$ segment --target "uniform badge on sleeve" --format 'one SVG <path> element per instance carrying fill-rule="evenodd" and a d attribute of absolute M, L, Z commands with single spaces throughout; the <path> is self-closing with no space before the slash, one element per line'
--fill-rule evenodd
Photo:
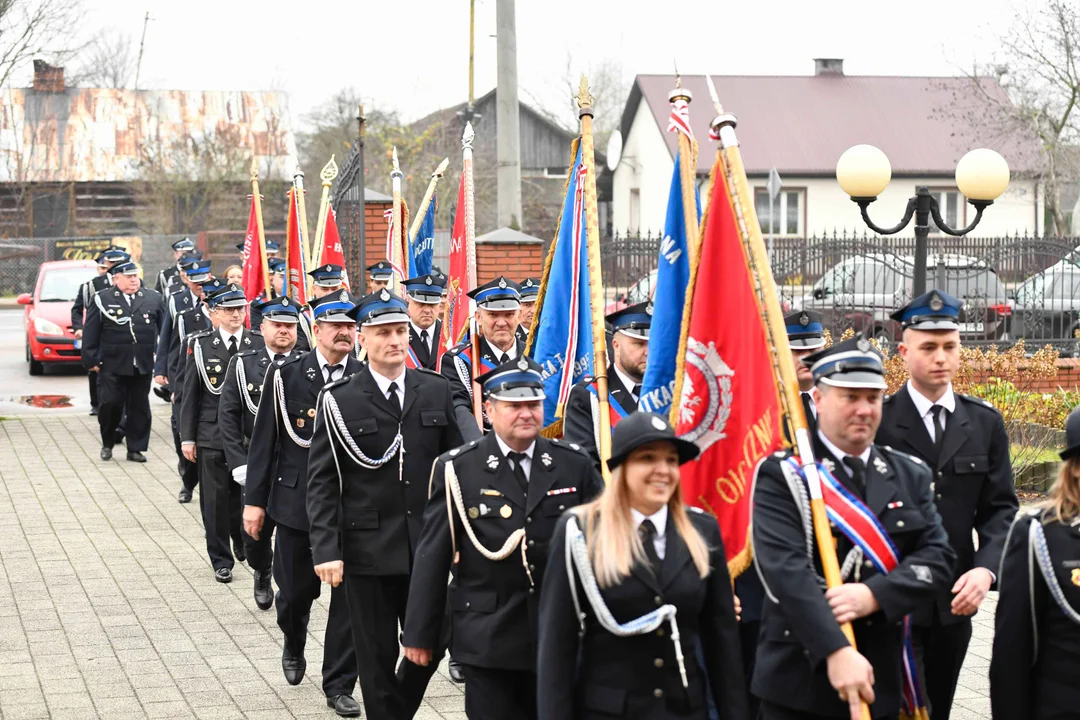
<path fill-rule="evenodd" d="M 927 566 L 921 565 L 912 565 L 912 570 L 915 576 L 915 578 L 921 582 L 928 584 L 932 584 L 932 572 Z"/>

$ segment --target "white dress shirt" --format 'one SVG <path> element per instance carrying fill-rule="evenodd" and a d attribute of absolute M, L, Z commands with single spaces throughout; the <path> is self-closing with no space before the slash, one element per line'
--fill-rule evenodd
<path fill-rule="evenodd" d="M 345 366 L 348 360 L 348 356 L 344 357 L 338 364 L 341 368 L 336 371 L 333 377 L 328 377 L 326 368 L 331 364 L 321 353 L 317 348 L 315 352 L 319 369 L 323 376 L 325 382 L 328 383 L 339 379 L 343 376 Z"/>
<path fill-rule="evenodd" d="M 530 477 L 532 459 L 536 444 L 535 439 L 532 444 L 524 451 L 525 457 L 521 462 L 522 469 L 527 481 Z M 513 451 L 496 433 L 496 440 L 501 451 L 504 457 Z"/>
<path fill-rule="evenodd" d="M 397 383 L 397 394 L 400 407 L 403 409 L 405 393 L 405 371 L 404 367 L 398 377 L 394 378 L 389 378 L 377 372 L 369 365 L 368 369 L 375 380 L 383 397 L 388 397 L 389 387 L 391 383 Z"/>
<path fill-rule="evenodd" d="M 499 348 L 494 344 L 489 342 L 489 345 L 495 356 L 497 362 L 500 354 L 505 354 L 508 361 L 516 359 L 517 355 L 517 343 L 516 337 L 508 350 L 504 351 Z"/>
<path fill-rule="evenodd" d="M 668 517 L 668 508 L 665 504 L 661 509 L 652 515 L 646 516 L 637 510 L 631 507 L 631 513 L 634 526 L 636 531 L 645 519 L 649 519 L 657 530 L 653 540 L 657 555 L 662 560 L 664 559 L 666 550 L 666 525 Z"/>
<path fill-rule="evenodd" d="M 826 447 L 835 458 L 840 461 L 841 466 L 847 475 L 851 478 L 851 470 L 843 462 L 846 457 L 853 457 L 848 453 L 844 452 L 833 443 L 819 430 L 818 436 Z M 868 446 L 858 457 L 862 460 L 864 466 L 869 463 L 872 446 Z"/>
<path fill-rule="evenodd" d="M 636 404 L 640 398 L 633 392 L 634 386 L 641 384 L 640 382 L 636 382 L 620 369 L 617 363 L 612 364 L 616 375 L 633 399 Z"/>
<path fill-rule="evenodd" d="M 427 330 L 428 337 L 427 344 L 427 349 L 429 353 L 432 351 L 432 345 L 435 340 L 433 334 L 435 327 L 434 323 Z M 422 340 L 421 333 L 425 330 L 422 328 L 410 321 L 410 324 L 417 339 Z"/>
<path fill-rule="evenodd" d="M 227 349 L 231 338 L 235 338 L 237 347 L 239 350 L 242 340 L 243 329 L 242 328 L 233 334 L 228 333 L 223 327 L 218 327 L 219 336 L 224 343 Z"/>
<path fill-rule="evenodd" d="M 935 402 L 928 399 L 917 390 L 909 378 L 907 389 L 915 407 L 923 421 L 931 440 L 935 440 L 936 434 L 933 427 L 934 419 L 932 409 L 936 404 L 944 407 L 948 412 L 941 415 L 940 429 L 944 430 L 947 424 L 948 415 L 955 412 L 956 402 L 951 382 L 944 395 Z"/>

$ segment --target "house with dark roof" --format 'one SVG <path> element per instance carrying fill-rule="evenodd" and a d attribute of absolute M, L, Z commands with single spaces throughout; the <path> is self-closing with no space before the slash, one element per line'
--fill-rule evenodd
<path fill-rule="evenodd" d="M 1013 173 L 1008 191 L 986 212 L 976 233 L 985 236 L 1043 232 L 1044 203 L 1037 180 L 1038 148 L 1010 133 L 988 129 L 980 120 L 985 95 L 1007 101 L 1003 89 L 987 79 L 980 90 L 968 77 L 889 77 L 844 75 L 841 60 L 817 60 L 813 76 L 712 76 L 723 108 L 738 117 L 737 134 L 763 232 L 773 231 L 776 236 L 805 237 L 845 230 L 862 234 L 867 232 L 856 204 L 842 191 L 835 177 L 835 162 L 848 147 L 865 143 L 881 148 L 892 162 L 892 183 L 870 208 L 871 218 L 882 225 L 892 225 L 902 217 L 907 201 L 917 186 L 926 185 L 937 195 L 946 222 L 964 227 L 975 214 L 956 188 L 955 163 L 969 150 L 986 146 L 1004 155 Z M 671 75 L 638 75 L 621 117 L 622 152 L 613 174 L 612 213 L 616 233 L 662 232 L 677 143 L 676 134 L 667 132 L 670 109 L 668 95 L 675 85 Z M 697 174 L 703 205 L 708 201 L 708 176 L 715 159 L 716 143 L 708 138 L 709 124 L 715 114 L 704 76 L 682 76 L 682 86 L 693 93 L 690 111 L 692 129 L 699 144 Z M 784 183 L 770 216 L 767 179 L 774 167 Z M 913 223 L 904 232 L 913 235 Z"/>

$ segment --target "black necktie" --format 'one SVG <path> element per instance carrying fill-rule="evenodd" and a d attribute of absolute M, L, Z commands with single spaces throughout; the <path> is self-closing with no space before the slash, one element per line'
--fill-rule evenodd
<path fill-rule="evenodd" d="M 342 369 L 342 365 L 338 364 L 325 366 L 327 371 L 326 382 L 330 382 L 336 379 L 335 374 Z"/>
<path fill-rule="evenodd" d="M 400 400 L 398 394 L 398 386 L 396 382 L 392 382 L 389 386 L 387 392 L 387 398 L 396 408 L 400 408 L 401 406 Z"/>
<path fill-rule="evenodd" d="M 429 335 L 427 330 L 423 329 L 420 334 L 420 338 L 422 342 L 425 349 L 430 350 L 429 341 Z"/>
<path fill-rule="evenodd" d="M 506 353 L 502 353 L 499 362 L 500 365 L 509 362 L 510 358 L 509 357 Z"/>
<path fill-rule="evenodd" d="M 851 473 L 853 486 L 861 496 L 865 496 L 865 463 L 861 458 L 854 456 L 846 456 L 843 460 L 844 465 L 848 467 Z"/>
<path fill-rule="evenodd" d="M 944 430 L 942 426 L 942 416 L 946 409 L 940 405 L 935 405 L 930 409 L 933 416 L 934 442 L 934 458 L 935 464 L 940 457 L 944 436 Z"/>
<path fill-rule="evenodd" d="M 638 528 L 638 533 L 651 569 L 656 576 L 659 577 L 661 561 L 655 546 L 655 539 L 657 535 L 656 527 L 650 519 L 646 518 L 641 523 Z"/>
<path fill-rule="evenodd" d="M 236 354 L 238 350 L 238 344 L 236 336 L 232 336 L 229 340 L 229 345 L 228 349 L 230 358 Z"/>
<path fill-rule="evenodd" d="M 524 495 L 528 494 L 528 481 L 525 474 L 522 463 L 527 457 L 525 453 L 509 452 L 507 455 L 508 459 L 511 461 L 516 479 Z"/>
<path fill-rule="evenodd" d="M 641 383 L 633 385 L 631 392 L 634 397 L 635 401 L 640 399 L 641 392 L 643 387 Z"/>

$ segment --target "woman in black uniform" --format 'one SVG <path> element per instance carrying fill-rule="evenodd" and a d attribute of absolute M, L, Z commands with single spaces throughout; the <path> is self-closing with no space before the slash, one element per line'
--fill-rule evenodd
<path fill-rule="evenodd" d="M 695 444 L 678 439 L 666 420 L 650 413 L 633 413 L 618 423 L 614 431 L 610 482 L 598 500 L 565 513 L 550 544 L 548 569 L 541 593 L 537 695 L 539 720 L 629 718 L 705 720 L 708 716 L 708 690 L 722 719 L 747 720 L 749 715 L 732 590 L 717 520 L 684 504 L 679 483 L 679 465 L 698 456 Z"/>
<path fill-rule="evenodd" d="M 1073 410 L 1066 422 L 1066 449 L 1059 454 L 1064 461 L 1047 501 L 1019 514 L 1011 529 L 998 578 L 1000 594 L 995 619 L 995 634 L 990 672 L 990 694 L 994 719 L 1057 720 L 1080 718 L 1080 410 Z"/>

